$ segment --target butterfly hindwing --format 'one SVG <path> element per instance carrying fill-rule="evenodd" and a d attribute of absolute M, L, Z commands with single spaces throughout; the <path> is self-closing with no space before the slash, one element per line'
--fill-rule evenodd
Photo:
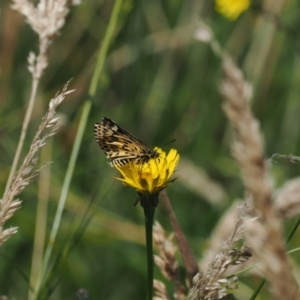
<path fill-rule="evenodd" d="M 94 127 L 94 133 L 96 141 L 109 159 L 112 166 L 120 166 L 133 162 L 139 164 L 146 162 L 151 158 L 155 158 L 160 155 L 154 150 L 150 150 L 145 143 L 140 140 L 123 129 L 113 121 L 105 117 L 104 117 L 101 123 L 96 123 Z"/>

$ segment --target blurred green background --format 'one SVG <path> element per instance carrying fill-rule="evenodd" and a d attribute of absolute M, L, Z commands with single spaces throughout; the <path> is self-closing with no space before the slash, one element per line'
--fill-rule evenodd
<path fill-rule="evenodd" d="M 146 261 L 142 208 L 133 206 L 137 193 L 112 179 L 117 174 L 107 163 L 105 156 L 94 140 L 93 125 L 105 116 L 111 118 L 124 128 L 151 146 L 160 146 L 165 150 L 175 147 L 182 157 L 177 174 L 178 180 L 169 186 L 167 191 L 178 219 L 197 258 L 200 259 L 215 225 L 234 199 L 245 197 L 238 166 L 230 154 L 231 131 L 222 109 L 218 87 L 222 78 L 221 61 L 212 51 L 210 45 L 195 39 L 195 33 L 202 18 L 210 26 L 219 42 L 235 59 L 253 86 L 252 108 L 261 125 L 266 147 L 266 157 L 270 157 L 275 153 L 300 155 L 300 65 L 298 36 L 294 34 L 300 26 L 300 6 L 298 1 L 273 1 L 283 5 L 277 20 L 250 9 L 233 22 L 215 11 L 213 1 L 172 0 L 124 1 L 112 44 L 109 51 L 88 122 L 67 201 L 59 238 L 62 245 L 71 232 L 74 221 L 80 210 L 95 198 L 99 201 L 98 210 L 82 239 L 69 257 L 58 279 L 58 285 L 50 299 L 74 299 L 78 288 L 87 288 L 94 299 L 145 299 Z M 96 59 L 111 13 L 114 1 L 89 0 L 71 9 L 66 23 L 51 48 L 49 66 L 42 80 L 23 152 L 24 157 L 50 100 L 71 77 L 70 89 L 76 89 L 58 109 L 65 125 L 61 132 L 46 146 L 51 158 L 51 182 L 48 222 L 50 230 L 77 129 L 79 118 L 94 68 Z M 18 141 L 30 91 L 31 77 L 27 69 L 27 58 L 30 51 L 37 51 L 38 40 L 20 14 L 10 8 L 11 1 L 1 0 L 0 33 L 0 108 L 1 112 L 0 125 L 3 129 L 0 142 L 0 185 L 4 189 Z M 20 275 L 20 270 L 28 277 L 30 273 L 36 215 L 38 178 L 20 196 L 22 207 L 6 226 L 19 226 L 19 231 L 2 246 L 0 269 L 0 294 L 17 299 L 26 299 L 28 291 L 28 281 Z M 277 188 L 287 180 L 299 175 L 299 165 L 277 158 L 270 168 Z M 164 208 L 160 204 L 155 217 L 170 232 L 171 227 Z M 255 288 L 259 279 L 243 281 L 250 289 Z M 299 237 L 297 232 L 292 242 L 296 247 Z M 156 278 L 161 278 L 160 271 L 155 269 Z M 300 259 L 297 253 L 292 258 Z M 175 143 L 168 144 L 175 137 Z M 196 185 L 191 183 L 196 177 Z M 172 286 L 168 286 L 172 295 Z"/>

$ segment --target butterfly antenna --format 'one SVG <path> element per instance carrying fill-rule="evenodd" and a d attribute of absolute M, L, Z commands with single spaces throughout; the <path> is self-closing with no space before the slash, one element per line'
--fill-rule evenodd
<path fill-rule="evenodd" d="M 176 141 L 176 139 L 174 139 L 170 141 L 163 145 L 164 146 L 168 145 Z"/>

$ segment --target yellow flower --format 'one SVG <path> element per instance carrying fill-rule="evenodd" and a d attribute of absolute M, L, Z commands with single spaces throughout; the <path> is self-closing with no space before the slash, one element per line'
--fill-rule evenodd
<path fill-rule="evenodd" d="M 250 7 L 251 1 L 249 0 L 216 0 L 215 2 L 215 6 L 216 10 L 227 18 L 231 20 L 235 20 L 236 18 Z"/>
<path fill-rule="evenodd" d="M 151 159 L 142 165 L 134 163 L 130 163 L 124 166 L 116 166 L 116 168 L 121 174 L 123 178 L 116 178 L 125 184 L 134 188 L 140 193 L 145 192 L 151 194 L 157 193 L 166 187 L 168 183 L 172 182 L 171 177 L 179 160 L 179 155 L 175 149 L 170 150 L 166 157 L 166 153 L 159 148 L 156 147 L 155 149 L 159 154 L 159 158 Z"/>

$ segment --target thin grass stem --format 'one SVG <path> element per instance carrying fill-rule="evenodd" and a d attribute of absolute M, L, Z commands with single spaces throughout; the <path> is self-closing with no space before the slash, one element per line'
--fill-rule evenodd
<path fill-rule="evenodd" d="M 100 77 L 102 73 L 109 46 L 113 38 L 113 35 L 121 8 L 122 0 L 116 0 L 113 9 L 110 19 L 99 53 L 96 66 L 93 75 L 87 98 L 84 104 L 83 110 L 80 119 L 79 127 L 76 136 L 66 174 L 63 184 L 61 195 L 49 239 L 44 258 L 41 276 L 37 283 L 33 300 L 37 299 L 46 275 L 58 230 L 61 220 L 64 207 L 69 189 L 80 147 L 83 135 L 91 108 L 93 98 L 96 92 Z"/>
<path fill-rule="evenodd" d="M 9 189 L 19 161 L 20 156 L 24 143 L 28 127 L 31 117 L 36 97 L 37 89 L 39 82 L 39 78 L 34 78 L 33 76 L 32 88 L 29 103 L 27 108 L 26 113 L 22 126 L 21 134 L 16 152 L 14 158 L 12 165 L 6 185 L 3 199 L 7 196 L 7 193 Z"/>
<path fill-rule="evenodd" d="M 35 233 L 33 250 L 32 259 L 30 279 L 30 285 L 31 287 L 35 286 L 38 278 L 39 278 L 42 267 L 44 249 L 45 245 L 45 241 L 47 224 L 47 215 L 49 198 L 50 186 L 50 180 L 51 170 L 50 165 L 46 168 L 44 168 L 40 171 L 39 182 L 38 198 L 37 209 L 37 213 L 35 229 Z M 50 140 L 45 147 L 41 152 L 41 164 L 44 165 L 48 162 L 52 160 L 52 140 Z M 31 290 L 30 289 L 28 297 L 30 300 L 33 294 Z"/>
<path fill-rule="evenodd" d="M 91 83 L 88 94 L 89 94 L 90 99 L 91 98 L 95 95 L 99 80 L 102 73 L 105 60 L 106 59 L 109 46 L 113 38 L 113 36 L 122 4 L 123 0 L 116 0 L 114 6 L 110 20 L 104 37 L 103 42 L 101 46 L 94 73 L 92 78 Z"/>

